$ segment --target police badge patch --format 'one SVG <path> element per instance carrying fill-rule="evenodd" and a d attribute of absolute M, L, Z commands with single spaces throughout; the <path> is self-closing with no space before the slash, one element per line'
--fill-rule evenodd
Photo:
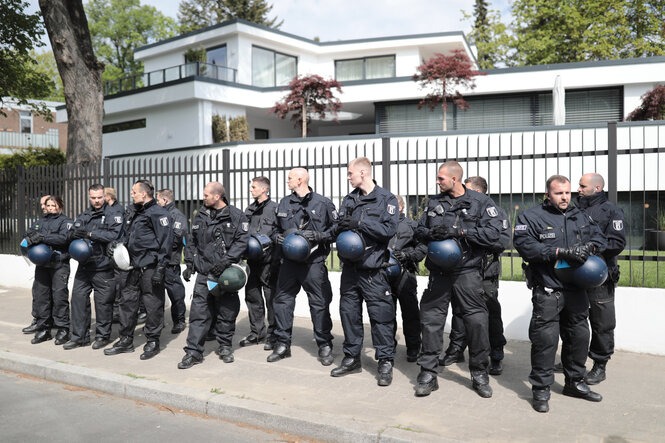
<path fill-rule="evenodd" d="M 69 231 L 72 227 L 72 223 L 67 223 L 67 228 Z"/>
<path fill-rule="evenodd" d="M 159 219 L 161 225 L 164 226 L 169 226 L 168 217 L 163 217 Z"/>
<path fill-rule="evenodd" d="M 613 226 L 614 230 L 619 231 L 623 230 L 623 220 L 613 220 Z"/>
<path fill-rule="evenodd" d="M 508 228 L 508 220 L 502 220 L 502 225 L 504 230 L 507 230 Z"/>
<path fill-rule="evenodd" d="M 246 232 L 248 231 L 249 227 L 249 223 L 247 222 L 242 222 L 242 230 Z"/>
<path fill-rule="evenodd" d="M 122 223 L 122 217 L 118 216 L 115 216 L 114 219 L 115 223 Z"/>
<path fill-rule="evenodd" d="M 336 210 L 332 211 L 332 216 L 333 220 L 338 220 L 339 217 L 338 212 L 339 211 Z"/>
<path fill-rule="evenodd" d="M 391 204 L 387 205 L 387 210 L 389 214 L 394 215 L 395 213 L 396 208 L 395 205 L 389 205 Z"/>
<path fill-rule="evenodd" d="M 174 228 L 176 229 L 180 229 L 182 225 L 181 226 L 181 222 L 175 222 L 174 224 Z"/>
<path fill-rule="evenodd" d="M 498 213 L 498 212 L 495 207 L 488 207 L 486 210 L 489 216 L 492 217 L 497 217 Z"/>
<path fill-rule="evenodd" d="M 516 231 L 525 231 L 527 230 L 527 226 L 525 225 L 516 225 L 514 229 Z"/>

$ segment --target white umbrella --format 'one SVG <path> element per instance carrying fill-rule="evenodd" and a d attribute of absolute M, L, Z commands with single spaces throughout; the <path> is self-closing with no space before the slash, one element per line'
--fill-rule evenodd
<path fill-rule="evenodd" d="M 565 92 L 560 75 L 556 75 L 555 82 L 553 90 L 553 125 L 565 125 Z"/>

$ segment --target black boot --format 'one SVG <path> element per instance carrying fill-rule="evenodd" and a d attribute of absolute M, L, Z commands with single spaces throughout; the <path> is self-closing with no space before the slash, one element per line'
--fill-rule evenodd
<path fill-rule="evenodd" d="M 64 328 L 59 328 L 55 336 L 55 345 L 62 345 L 69 341 L 70 337 L 70 335 L 69 330 Z"/>
<path fill-rule="evenodd" d="M 472 381 L 472 387 L 480 397 L 485 398 L 490 398 L 492 395 L 492 389 L 489 384 L 489 374 L 485 371 L 474 371 L 471 373 Z"/>
<path fill-rule="evenodd" d="M 393 360 L 383 359 L 379 360 L 378 369 L 378 380 L 377 382 L 378 386 L 388 386 L 391 384 L 393 377 Z"/>
<path fill-rule="evenodd" d="M 590 401 L 594 402 L 598 402 L 602 401 L 602 396 L 595 392 L 590 390 L 589 386 L 582 380 L 576 381 L 569 381 L 567 380 L 564 386 L 563 393 L 564 395 L 577 398 L 581 398 Z"/>
<path fill-rule="evenodd" d="M 439 364 L 443 366 L 449 366 L 456 363 L 460 363 L 465 361 L 464 352 L 462 351 L 457 351 L 450 353 L 446 353 L 443 359 L 439 359 Z"/>
<path fill-rule="evenodd" d="M 140 360 L 147 360 L 157 355 L 160 351 L 160 345 L 158 340 L 152 340 L 147 342 L 144 346 L 143 351 L 144 351 L 140 356 Z M 132 346 L 132 352 L 133 350 L 133 344 Z"/>
<path fill-rule="evenodd" d="M 339 377 L 354 373 L 360 373 L 362 370 L 360 356 L 354 357 L 349 356 L 345 356 L 342 361 L 340 367 L 334 368 L 331 372 L 331 377 Z"/>
<path fill-rule="evenodd" d="M 37 319 L 35 318 L 34 317 L 30 325 L 22 329 L 22 332 L 25 334 L 32 334 L 37 332 L 38 331 L 37 324 Z"/>
<path fill-rule="evenodd" d="M 319 347 L 318 354 L 318 359 L 323 366 L 327 366 L 331 365 L 334 361 L 334 357 L 332 353 L 332 346 L 329 344 L 324 344 Z"/>
<path fill-rule="evenodd" d="M 37 332 L 34 337 L 31 341 L 32 344 L 36 344 L 44 342 L 48 340 L 52 339 L 52 337 L 50 329 L 44 329 Z"/>
<path fill-rule="evenodd" d="M 429 371 L 421 370 L 417 378 L 417 384 L 415 390 L 415 395 L 419 397 L 428 396 L 432 392 L 438 389 L 439 387 L 438 385 L 437 374 Z"/>
<path fill-rule="evenodd" d="M 598 384 L 606 379 L 606 372 L 605 370 L 607 362 L 594 362 L 593 368 L 586 374 L 585 379 L 586 384 L 590 385 L 594 385 Z"/>
<path fill-rule="evenodd" d="M 275 362 L 285 358 L 291 357 L 290 347 L 282 343 L 278 343 L 275 347 L 273 351 L 267 358 L 267 362 Z"/>
<path fill-rule="evenodd" d="M 230 363 L 234 362 L 234 356 L 232 347 L 230 346 L 221 345 L 215 352 L 224 363 Z"/>
<path fill-rule="evenodd" d="M 489 374 L 494 376 L 501 375 L 503 371 L 502 360 L 491 359 L 489 371 Z"/>
<path fill-rule="evenodd" d="M 133 339 L 134 338 L 126 336 L 120 338 L 111 348 L 103 350 L 105 355 L 116 355 L 122 353 L 127 353 L 134 352 Z"/>
<path fill-rule="evenodd" d="M 533 397 L 532 404 L 533 409 L 538 412 L 543 413 L 547 413 L 549 410 L 549 406 L 548 402 L 550 398 L 550 387 L 541 388 L 537 388 L 533 387 L 532 390 Z"/>

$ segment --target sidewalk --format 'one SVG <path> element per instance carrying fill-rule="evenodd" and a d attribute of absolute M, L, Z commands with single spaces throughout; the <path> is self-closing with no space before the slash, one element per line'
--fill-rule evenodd
<path fill-rule="evenodd" d="M 413 392 L 418 365 L 406 362 L 404 342 L 400 334 L 392 386 L 385 388 L 378 387 L 375 380 L 376 369 L 369 331 L 366 327 L 362 373 L 339 378 L 329 377 L 330 369 L 341 362 L 342 328 L 338 321 L 334 323 L 335 365 L 323 368 L 316 359 L 316 346 L 312 338 L 309 318 L 296 318 L 291 358 L 268 364 L 262 346 L 238 348 L 236 343 L 249 332 L 246 312 L 240 313 L 235 340 L 235 363 L 225 364 L 213 353 L 217 343 L 207 342 L 205 362 L 187 370 L 178 370 L 176 366 L 182 357 L 187 330 L 176 337 L 170 333 L 170 317 L 168 312 L 159 355 L 148 361 L 138 360 L 145 339 L 138 328 L 135 340 L 136 352 L 109 357 L 88 347 L 67 351 L 49 341 L 35 346 L 30 343 L 31 335 L 22 334 L 20 330 L 30 322 L 30 290 L 0 287 L 0 369 L 22 373 L 179 409 L 191 411 L 323 441 L 605 441 L 662 441 L 665 431 L 665 357 L 624 352 L 616 353 L 608 366 L 608 380 L 594 388 L 605 397 L 600 404 L 562 396 L 563 374 L 557 374 L 548 414 L 538 414 L 530 407 L 531 391 L 527 379 L 529 371 L 529 342 L 512 341 L 507 344 L 504 374 L 490 380 L 495 394 L 491 399 L 482 399 L 473 392 L 466 363 L 444 368 L 439 375 L 439 390 L 424 398 L 415 398 Z M 113 338 L 118 337 L 116 324 Z M 307 303 L 299 297 L 298 304 Z"/>

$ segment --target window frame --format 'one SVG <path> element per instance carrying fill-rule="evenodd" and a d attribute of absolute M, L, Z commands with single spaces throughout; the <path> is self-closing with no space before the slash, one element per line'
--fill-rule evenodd
<path fill-rule="evenodd" d="M 298 74 L 298 56 L 296 56 L 258 45 L 252 44 L 252 65 L 251 69 L 252 77 L 252 85 L 260 87 L 282 87 L 288 85 L 288 83 L 281 85 L 277 85 L 277 62 L 276 58 L 277 54 L 295 59 L 295 76 L 299 75 Z M 262 86 L 254 85 L 254 48 L 258 48 L 262 50 L 271 52 L 273 55 L 273 63 L 272 82 L 272 86 Z"/>
<path fill-rule="evenodd" d="M 386 54 L 384 55 L 378 55 L 374 56 L 360 57 L 344 59 L 335 59 L 334 64 L 335 80 L 338 80 L 338 62 L 346 62 L 362 60 L 363 62 L 363 75 L 361 79 L 343 80 L 341 81 L 360 81 L 367 80 L 367 59 L 385 58 L 392 57 L 393 63 L 392 75 L 385 77 L 380 77 L 377 79 L 390 78 L 396 78 L 396 54 Z M 369 80 L 375 80 L 374 78 Z"/>
<path fill-rule="evenodd" d="M 33 113 L 30 111 L 23 110 L 19 110 L 19 133 L 26 134 L 32 134 L 34 130 L 34 126 Z M 25 120 L 29 121 L 29 131 L 24 133 L 23 128 L 23 121 Z M 29 115 L 23 115 L 23 113 L 27 113 Z"/>

